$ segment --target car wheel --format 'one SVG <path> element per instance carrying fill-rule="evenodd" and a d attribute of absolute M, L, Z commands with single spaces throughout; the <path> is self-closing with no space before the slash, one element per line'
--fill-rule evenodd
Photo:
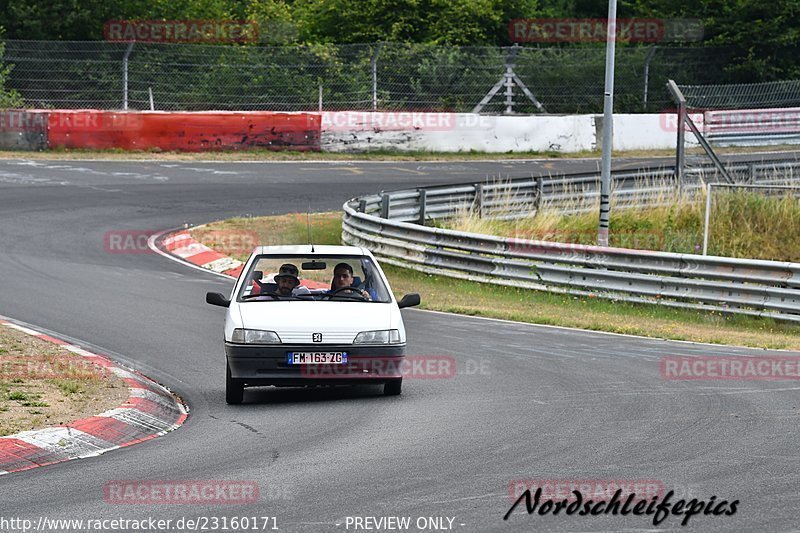
<path fill-rule="evenodd" d="M 231 405 L 240 404 L 243 402 L 244 385 L 242 380 L 232 378 L 231 373 L 230 366 L 226 363 L 226 403 Z"/>
<path fill-rule="evenodd" d="M 384 395 L 389 396 L 400 395 L 402 390 L 402 378 L 389 381 L 384 384 Z"/>

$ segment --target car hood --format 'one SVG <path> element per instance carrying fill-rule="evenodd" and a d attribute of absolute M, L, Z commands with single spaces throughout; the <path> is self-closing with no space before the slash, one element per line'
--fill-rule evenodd
<path fill-rule="evenodd" d="M 273 331 L 277 333 L 284 344 L 299 343 L 328 344 L 351 343 L 360 331 L 391 329 L 391 304 L 359 302 L 293 301 L 279 302 L 273 301 L 247 302 L 239 304 L 243 327 L 250 329 L 257 329 Z M 313 341 L 313 333 L 321 334 L 322 342 Z"/>

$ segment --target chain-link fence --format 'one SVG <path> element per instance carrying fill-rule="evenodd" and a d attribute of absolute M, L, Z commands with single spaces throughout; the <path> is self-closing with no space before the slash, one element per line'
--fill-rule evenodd
<path fill-rule="evenodd" d="M 760 109 L 800 107 L 800 80 L 781 81 L 745 84 L 705 85 L 681 85 L 680 88 L 686 99 L 687 109 L 716 110 L 739 109 Z"/>
<path fill-rule="evenodd" d="M 13 65 L 6 87 L 20 92 L 28 108 L 74 108 L 184 110 L 273 110 L 277 111 L 386 110 L 504 113 L 598 113 L 603 107 L 604 51 L 603 47 L 464 47 L 390 43 L 354 45 L 303 45 L 274 47 L 171 44 L 8 40 L 2 62 Z M 617 45 L 615 110 L 619 112 L 658 112 L 673 105 L 664 85 L 669 77 L 680 83 L 725 83 L 732 56 L 729 49 Z M 487 104 L 479 105 L 492 89 L 509 77 L 511 71 L 519 82 L 500 90 Z"/>

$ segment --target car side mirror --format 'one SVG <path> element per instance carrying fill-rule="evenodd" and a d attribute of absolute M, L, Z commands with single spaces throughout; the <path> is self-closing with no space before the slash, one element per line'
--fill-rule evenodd
<path fill-rule="evenodd" d="M 221 293 L 213 292 L 207 292 L 206 297 L 206 303 L 227 308 L 228 308 L 230 304 L 230 300 L 224 297 Z"/>
<path fill-rule="evenodd" d="M 398 306 L 400 309 L 419 305 L 421 301 L 419 293 L 410 293 L 405 295 L 404 295 L 402 299 L 398 302 Z"/>

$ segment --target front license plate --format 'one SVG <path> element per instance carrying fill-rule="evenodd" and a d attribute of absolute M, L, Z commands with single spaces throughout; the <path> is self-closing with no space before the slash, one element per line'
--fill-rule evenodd
<path fill-rule="evenodd" d="M 317 364 L 347 364 L 347 360 L 348 356 L 347 352 L 287 352 L 287 363 L 290 365 Z"/>

